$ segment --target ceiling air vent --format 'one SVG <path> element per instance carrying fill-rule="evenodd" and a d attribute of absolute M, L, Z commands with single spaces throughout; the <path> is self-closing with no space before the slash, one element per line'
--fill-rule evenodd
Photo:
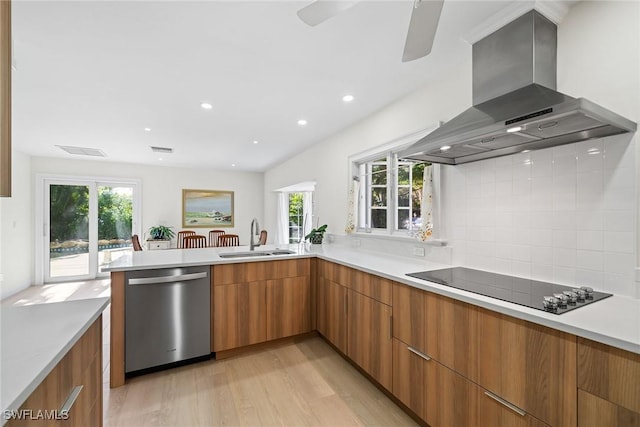
<path fill-rule="evenodd" d="M 153 152 L 168 154 L 173 153 L 173 149 L 168 147 L 164 147 L 153 146 L 149 147 L 151 148 Z"/>
<path fill-rule="evenodd" d="M 101 150 L 93 148 L 80 147 L 70 146 L 64 146 L 56 145 L 56 146 L 70 154 L 79 155 L 91 156 L 98 157 L 106 157 L 106 154 Z"/>

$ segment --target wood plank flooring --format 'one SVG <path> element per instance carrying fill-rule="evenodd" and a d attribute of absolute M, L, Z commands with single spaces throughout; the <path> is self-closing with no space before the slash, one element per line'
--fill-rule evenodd
<path fill-rule="evenodd" d="M 319 337 L 315 337 L 218 361 L 211 360 L 130 379 L 125 386 L 114 389 L 105 388 L 105 427 L 126 426 L 380 426 L 416 426 L 416 423 Z"/>

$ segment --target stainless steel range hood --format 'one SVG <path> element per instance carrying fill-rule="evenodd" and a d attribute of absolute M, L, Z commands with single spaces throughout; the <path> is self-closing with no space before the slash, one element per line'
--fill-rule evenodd
<path fill-rule="evenodd" d="M 400 158 L 448 164 L 459 164 L 516 153 L 521 151 L 539 149 L 596 138 L 636 131 L 636 123 L 582 98 L 573 98 L 556 91 L 556 26 L 536 11 L 532 10 L 473 45 L 473 106 L 449 121 L 408 148 L 399 153 Z"/>

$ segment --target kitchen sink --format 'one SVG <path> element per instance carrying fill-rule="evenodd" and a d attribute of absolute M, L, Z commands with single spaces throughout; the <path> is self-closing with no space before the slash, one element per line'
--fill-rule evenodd
<path fill-rule="evenodd" d="M 295 254 L 295 252 L 293 251 L 281 249 L 275 249 L 277 250 L 263 251 L 258 251 L 236 252 L 223 253 L 219 254 L 219 258 L 233 258 L 256 257 L 262 257 L 276 255 L 284 255 Z"/>

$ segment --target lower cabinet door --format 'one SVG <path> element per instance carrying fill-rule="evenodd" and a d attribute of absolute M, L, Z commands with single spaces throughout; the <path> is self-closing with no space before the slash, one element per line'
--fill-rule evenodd
<path fill-rule="evenodd" d="M 266 296 L 267 314 L 267 340 L 271 340 L 295 335 L 310 332 L 311 328 L 310 287 L 309 276 L 296 277 L 281 279 L 267 281 L 267 292 Z"/>
<path fill-rule="evenodd" d="M 258 343 L 266 341 L 266 281 L 261 281 L 225 285 L 214 286 L 214 351 L 221 351 Z"/>
<path fill-rule="evenodd" d="M 348 338 L 347 355 L 357 364 L 388 390 L 392 390 L 392 354 L 393 350 L 391 332 L 391 319 L 392 311 L 391 307 L 354 291 L 348 290 Z"/>
<path fill-rule="evenodd" d="M 640 413 L 635 412 L 582 390 L 578 390 L 578 427 L 600 427 L 604 426 L 613 427 L 640 427 Z"/>
<path fill-rule="evenodd" d="M 325 338 L 345 354 L 347 353 L 347 289 L 344 287 L 323 277 L 319 277 L 317 284 L 317 329 Z"/>

